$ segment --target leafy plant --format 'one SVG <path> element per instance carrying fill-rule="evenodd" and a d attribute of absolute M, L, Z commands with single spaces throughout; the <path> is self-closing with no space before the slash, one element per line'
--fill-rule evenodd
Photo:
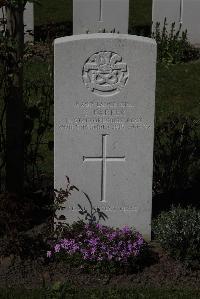
<path fill-rule="evenodd" d="M 64 189 L 60 188 L 59 190 L 55 189 L 54 192 L 54 198 L 55 196 L 54 205 L 54 210 L 55 212 L 59 210 L 63 210 L 64 208 L 64 206 L 63 205 L 71 194 L 72 191 L 75 190 L 79 191 L 79 190 L 76 186 L 72 185 L 71 186 L 70 180 L 68 176 L 66 176 L 66 188 Z M 60 219 L 64 217 L 62 214 L 58 219 Z"/>
<path fill-rule="evenodd" d="M 10 193 L 5 193 L 0 195 L 0 256 L 20 256 L 21 260 L 28 257 L 35 258 L 44 254 L 47 249 L 47 245 L 46 240 L 50 234 L 51 224 L 47 222 L 50 217 L 50 213 L 47 209 L 42 201 L 42 196 L 39 194 L 35 194 L 35 199 L 33 196 L 27 197 L 25 196 L 22 198 Z M 47 204 L 46 199 L 45 197 L 45 204 Z M 44 225 L 44 220 L 46 222 Z"/>
<path fill-rule="evenodd" d="M 66 217 L 60 212 L 63 211 L 65 209 L 64 204 L 68 199 L 71 194 L 72 191 L 75 190 L 79 191 L 79 190 L 76 186 L 72 185 L 71 186 L 70 180 L 68 176 L 66 176 L 66 188 L 64 189 L 60 188 L 59 190 L 55 189 L 54 192 L 54 201 L 50 209 L 55 220 L 54 222 L 55 227 L 55 231 L 53 235 L 53 239 L 58 238 L 62 235 L 66 228 L 68 228 L 68 224 L 66 221 Z"/>
<path fill-rule="evenodd" d="M 89 203 L 90 207 L 90 211 L 89 211 L 84 207 L 81 206 L 81 204 L 78 204 L 79 210 L 79 214 L 85 216 L 85 220 L 89 222 L 89 224 L 92 224 L 99 223 L 99 222 L 101 219 L 105 221 L 108 218 L 106 214 L 99 209 L 101 208 L 96 208 L 93 206 L 91 201 L 88 195 L 84 191 L 83 193 L 87 199 Z"/>
<path fill-rule="evenodd" d="M 42 153 L 41 148 L 45 146 L 47 151 L 53 151 L 53 145 L 52 136 L 47 136 L 47 132 L 52 132 L 53 128 L 53 125 L 51 121 L 51 117 L 53 101 L 52 95 L 53 93 L 53 84 L 47 85 L 45 81 L 39 81 L 25 82 L 25 93 L 24 97 L 26 101 L 25 110 L 25 130 L 24 134 L 25 142 L 25 165 L 26 185 L 33 189 L 37 187 L 39 180 L 41 183 L 41 177 L 43 174 L 40 169 L 40 162 L 44 162 L 44 156 Z M 34 104 L 33 101 L 33 97 L 34 99 Z"/>
<path fill-rule="evenodd" d="M 178 259 L 183 260 L 187 264 L 191 266 L 195 266 L 199 265 L 200 259 L 200 211 L 196 210 L 195 208 L 189 207 L 185 209 L 179 207 L 175 208 L 174 207 L 168 212 L 162 212 L 158 217 L 153 223 L 153 230 L 155 237 L 161 244 L 165 249 L 169 251 L 172 256 Z"/>
<path fill-rule="evenodd" d="M 154 176 L 153 189 L 155 194 L 167 192 L 171 190 L 184 189 L 189 187 L 193 184 L 198 181 L 200 165 L 200 138 L 199 131 L 200 125 L 198 120 L 183 116 L 179 116 L 172 114 L 163 122 L 158 123 L 155 129 L 154 154 Z"/>
<path fill-rule="evenodd" d="M 71 186 L 70 180 L 68 176 L 66 176 L 67 183 L 66 185 L 66 189 L 55 190 L 54 195 L 55 198 L 53 207 L 54 213 L 56 219 L 56 224 L 57 228 L 59 226 L 62 232 L 62 225 L 63 227 L 67 224 L 65 223 L 66 217 L 62 215 L 57 216 L 58 212 L 64 210 L 65 208 L 63 204 L 67 201 L 69 196 L 70 196 L 72 191 L 76 190 L 79 191 L 79 190 L 76 186 L 72 185 Z M 78 203 L 79 213 L 82 216 L 84 216 L 84 220 L 89 222 L 89 224 L 92 224 L 99 223 L 100 219 L 105 221 L 107 217 L 108 218 L 106 214 L 99 209 L 101 208 L 95 207 L 94 207 L 90 198 L 88 194 L 82 191 L 82 192 L 85 196 L 88 202 L 90 207 L 90 211 L 81 205 L 81 202 L 79 205 Z"/>
<path fill-rule="evenodd" d="M 53 105 L 53 86 L 52 65 L 51 61 L 52 53 L 51 47 L 38 44 L 31 46 L 27 44 L 25 47 L 23 62 L 25 66 L 33 62 L 33 56 L 35 61 L 39 60 L 48 64 L 48 70 L 47 79 L 43 80 L 31 79 L 24 79 L 23 86 L 23 94 L 24 102 L 23 106 L 24 124 L 24 132 L 23 136 L 24 140 L 24 168 L 25 186 L 35 191 L 38 187 L 41 188 L 42 177 L 44 177 L 44 171 L 41 166 L 41 162 L 44 162 L 44 151 L 53 151 L 53 143 L 52 139 L 53 131 L 52 113 Z M 7 96 L 9 88 L 9 77 L 13 75 L 9 73 L 8 65 L 14 49 L 10 40 L 4 36 L 0 36 L 0 93 L 2 100 L 0 107 L 0 187 L 0 191 L 4 191 L 5 187 L 6 146 L 6 114 L 8 105 Z"/>
<path fill-rule="evenodd" d="M 175 23 L 172 23 L 170 31 L 168 33 L 167 26 L 167 22 L 165 17 L 163 28 L 160 28 L 160 23 L 156 23 L 155 28 L 152 34 L 152 38 L 156 39 L 158 50 L 158 62 L 160 62 L 166 64 L 174 64 L 198 59 L 200 56 L 200 51 L 189 43 L 187 35 L 187 31 L 182 31 L 181 25 L 177 31 L 176 32 Z"/>

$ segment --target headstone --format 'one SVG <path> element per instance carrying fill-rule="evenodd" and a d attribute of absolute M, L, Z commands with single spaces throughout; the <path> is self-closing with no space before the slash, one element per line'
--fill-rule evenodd
<path fill-rule="evenodd" d="M 90 211 L 90 206 L 84 192 L 88 195 L 95 210 L 98 208 L 107 215 L 108 219 L 104 223 L 110 226 L 119 227 L 126 225 L 133 226 L 144 235 L 146 239 L 150 239 L 151 229 L 152 185 L 153 157 L 154 119 L 156 48 L 156 43 L 152 39 L 141 37 L 117 34 L 103 34 L 99 33 L 60 38 L 55 40 L 55 80 L 55 110 L 54 135 L 55 141 L 54 171 L 55 189 L 65 188 L 67 175 L 72 184 L 78 187 L 80 191 L 73 192 L 66 204 L 64 212 L 67 221 L 71 223 L 81 217 L 79 211 L 78 204 Z"/>
<path fill-rule="evenodd" d="M 129 8 L 129 0 L 73 0 L 73 34 L 96 33 L 101 32 L 105 32 L 128 33 Z"/>
<path fill-rule="evenodd" d="M 191 43 L 200 45 L 200 0 L 183 0 L 183 28 L 186 29 L 187 29 L 188 34 L 188 38 Z"/>
<path fill-rule="evenodd" d="M 155 30 L 156 21 L 160 23 L 160 28 L 163 29 L 164 21 L 166 17 L 167 26 L 166 27 L 168 32 L 170 33 L 172 23 L 175 22 L 175 30 L 177 31 L 181 26 L 181 30 L 186 30 L 187 28 L 187 32 L 188 40 L 193 44 L 200 44 L 200 0 L 153 0 L 152 18 L 153 22 L 153 30 Z"/>
<path fill-rule="evenodd" d="M 164 25 L 165 19 L 166 17 L 166 28 L 169 33 L 173 24 L 171 23 L 175 23 L 175 28 L 176 32 L 179 28 L 182 21 L 182 8 L 183 10 L 182 4 L 182 0 L 153 0 L 152 16 L 153 26 L 153 30 L 154 30 L 156 23 L 160 23 L 160 29 L 162 30 Z"/>
<path fill-rule="evenodd" d="M 27 2 L 24 13 L 24 17 L 25 33 L 25 41 L 29 41 L 30 42 L 34 41 L 34 9 L 33 3 L 31 3 Z"/>
<path fill-rule="evenodd" d="M 33 33 L 34 35 L 34 8 L 33 3 L 30 3 L 28 1 L 25 7 L 24 16 L 24 23 L 25 27 L 24 31 L 25 37 L 24 35 L 25 42 L 33 42 L 34 40 Z M 4 7 L 0 9 L 0 24 L 5 23 L 6 23 L 6 12 L 5 7 Z M 0 30 L 2 30 L 2 24 Z"/>

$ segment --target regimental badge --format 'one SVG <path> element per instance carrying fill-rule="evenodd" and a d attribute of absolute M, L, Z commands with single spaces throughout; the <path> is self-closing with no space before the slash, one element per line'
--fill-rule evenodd
<path fill-rule="evenodd" d="M 113 52 L 109 51 L 102 51 L 92 55 L 85 63 L 83 67 L 82 75 L 85 86 L 92 92 L 98 95 L 103 96 L 112 96 L 120 92 L 124 88 L 127 83 L 129 75 L 127 64 L 123 60 L 121 56 Z"/>

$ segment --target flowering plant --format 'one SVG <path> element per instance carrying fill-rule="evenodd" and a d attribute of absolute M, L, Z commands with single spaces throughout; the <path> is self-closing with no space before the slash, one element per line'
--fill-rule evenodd
<path fill-rule="evenodd" d="M 72 258 L 79 258 L 82 264 L 87 263 L 100 266 L 103 264 L 114 264 L 118 266 L 125 266 L 130 265 L 134 260 L 134 262 L 139 258 L 146 247 L 146 243 L 141 234 L 132 229 L 127 226 L 121 229 L 116 229 L 101 225 L 102 224 L 86 224 L 82 222 L 78 222 L 68 227 L 68 231 L 65 231 L 64 237 L 54 244 L 47 253 L 47 257 L 50 258 L 61 256 Z"/>

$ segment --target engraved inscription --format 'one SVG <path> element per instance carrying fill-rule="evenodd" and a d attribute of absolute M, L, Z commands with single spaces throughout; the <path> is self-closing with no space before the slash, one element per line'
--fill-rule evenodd
<path fill-rule="evenodd" d="M 181 26 L 183 23 L 183 0 L 180 0 L 180 11 L 179 22 Z"/>
<path fill-rule="evenodd" d="M 103 5 L 102 0 L 99 0 L 99 21 L 102 22 L 103 20 Z"/>
<path fill-rule="evenodd" d="M 143 129 L 144 130 L 151 130 L 152 124 L 148 121 L 144 119 L 141 115 L 137 116 L 135 112 L 135 106 L 127 102 L 115 102 L 109 101 L 108 102 L 106 98 L 105 101 L 75 101 L 74 106 L 75 110 L 74 117 L 68 116 L 61 120 L 59 124 L 59 128 L 71 131 L 75 130 L 80 131 L 93 130 L 106 132 L 110 131 L 129 130 Z"/>
<path fill-rule="evenodd" d="M 106 184 L 107 172 L 107 168 L 106 166 L 107 162 L 122 162 L 126 161 L 126 157 L 125 156 L 121 157 L 111 157 L 107 156 L 107 138 L 108 134 L 102 134 L 102 153 L 101 157 L 85 157 L 84 155 L 83 160 L 85 162 L 101 162 L 101 202 L 106 202 Z"/>
<path fill-rule="evenodd" d="M 113 52 L 109 51 L 104 51 L 93 54 L 86 62 L 83 67 L 82 75 L 83 81 L 86 87 L 93 92 L 98 95 L 103 96 L 112 96 L 120 92 L 121 89 L 124 88 L 128 80 L 129 74 L 127 64 L 123 60 L 121 56 Z"/>
<path fill-rule="evenodd" d="M 133 212 L 137 213 L 138 212 L 138 208 L 135 206 L 111 206 L 107 205 L 105 206 L 97 206 L 93 207 L 96 209 L 100 208 L 101 211 L 110 212 L 120 212 L 118 211 L 126 213 L 131 212 L 131 213 Z M 66 208 L 72 212 L 75 212 L 80 211 L 79 207 L 73 206 L 67 206 Z"/>

